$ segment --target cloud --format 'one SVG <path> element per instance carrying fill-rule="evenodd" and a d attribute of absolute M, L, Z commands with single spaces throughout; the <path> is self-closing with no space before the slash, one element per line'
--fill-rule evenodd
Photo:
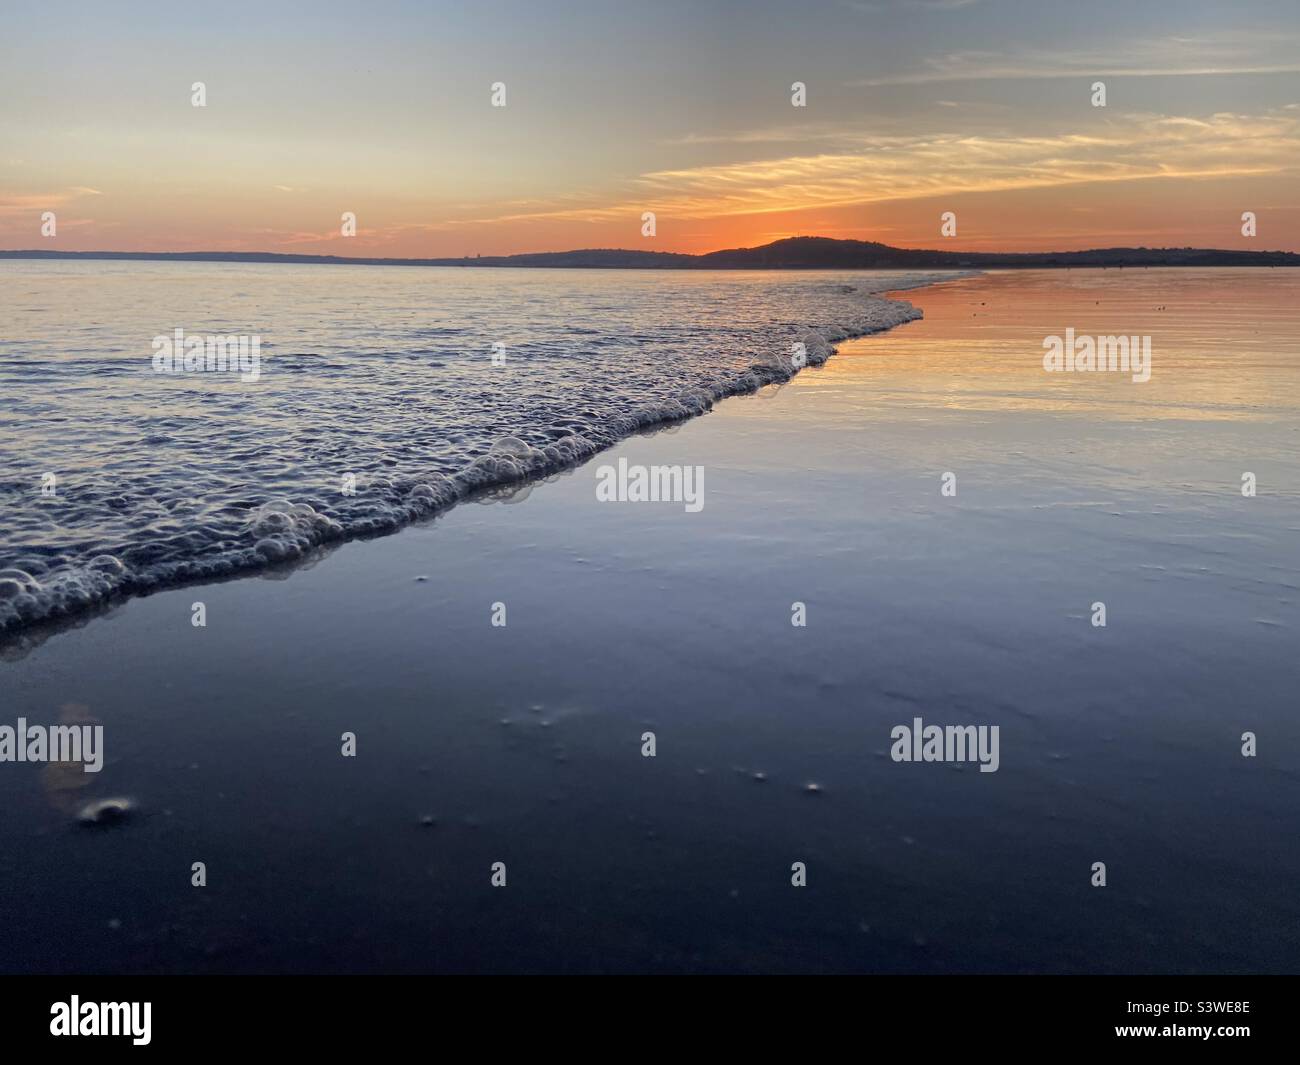
<path fill-rule="evenodd" d="M 684 136 L 662 140 L 657 143 L 667 147 L 671 147 L 730 144 L 788 143 L 844 140 L 844 129 L 825 126 L 796 124 L 791 125 L 714 134 L 689 133 Z"/>
<path fill-rule="evenodd" d="M 10 195 L 0 197 L 0 215 L 35 214 L 59 207 L 68 202 L 72 197 L 65 193 L 57 194 Z"/>
<path fill-rule="evenodd" d="M 938 11 L 950 11 L 972 6 L 981 0 L 844 0 L 844 5 L 849 8 L 867 14 L 880 14 L 901 8 L 908 8 Z"/>
<path fill-rule="evenodd" d="M 1176 37 L 1124 42 L 1095 51 L 1067 50 L 957 51 L 924 59 L 919 69 L 845 82 L 848 87 L 871 87 L 987 80 L 1047 79 L 1098 76 L 1154 77 L 1159 76 L 1208 76 L 1291 73 L 1300 72 L 1300 65 L 1294 58 L 1300 43 L 1300 35 L 1282 32 L 1261 35 L 1245 32 L 1226 33 L 1210 38 Z"/>
<path fill-rule="evenodd" d="M 852 148 L 650 172 L 634 180 L 618 202 L 564 206 L 455 221 L 453 225 L 551 220 L 601 221 L 625 218 L 647 209 L 682 220 L 842 206 L 971 193 L 1164 178 L 1200 178 L 1265 174 L 1300 169 L 1300 118 L 1290 111 L 1256 116 L 1222 113 L 1200 118 L 1149 114 L 1115 115 L 1092 130 L 1048 136 L 975 135 L 963 132 L 923 136 L 859 136 Z"/>

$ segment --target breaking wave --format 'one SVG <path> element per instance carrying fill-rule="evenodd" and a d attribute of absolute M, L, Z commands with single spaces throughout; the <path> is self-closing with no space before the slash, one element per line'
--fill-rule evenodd
<path fill-rule="evenodd" d="M 310 353 L 294 351 L 273 325 L 265 386 L 163 381 L 145 374 L 124 337 L 162 331 L 135 308 L 103 340 L 125 350 L 111 359 L 55 357 L 7 343 L 0 350 L 0 379 L 19 401 L 4 420 L 7 467 L 26 473 L 0 486 L 9 528 L 0 545 L 0 633 L 11 635 L 43 621 L 65 619 L 115 599 L 292 562 L 329 543 L 394 531 L 483 491 L 527 481 L 571 467 L 639 431 L 705 414 L 719 400 L 790 380 L 804 362 L 790 357 L 800 343 L 808 365 L 822 365 L 842 340 L 885 330 L 922 316 L 910 303 L 873 294 L 931 283 L 940 275 L 880 275 L 830 283 L 822 275 L 693 278 L 561 277 L 548 288 L 539 270 L 530 278 L 511 277 L 496 298 L 544 301 L 535 311 L 511 310 L 505 366 L 491 366 L 482 279 L 495 271 L 452 271 L 471 293 L 458 298 L 467 313 L 438 325 L 386 327 L 363 339 L 344 329 Z M 419 293 L 373 295 L 390 321 Z M 810 327 L 781 319 L 820 310 L 827 319 Z M 44 498 L 34 489 L 46 470 L 55 475 L 55 492 Z M 290 314 L 295 286 L 282 283 L 280 319 Z M 152 271 L 137 281 L 142 302 L 158 282 Z M 250 279 L 227 266 L 225 284 L 248 287 Z M 295 320 L 294 332 L 308 338 L 313 327 Z M 97 418 L 110 443 L 93 440 Z M 323 305 L 315 320 L 332 321 Z"/>

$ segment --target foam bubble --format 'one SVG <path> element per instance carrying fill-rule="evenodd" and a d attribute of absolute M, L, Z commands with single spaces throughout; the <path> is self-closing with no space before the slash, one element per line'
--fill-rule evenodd
<path fill-rule="evenodd" d="M 355 334 L 340 331 L 333 357 L 291 358 L 242 397 L 257 432 L 223 406 L 201 418 L 167 412 L 169 444 L 141 452 L 130 475 L 76 479 L 78 449 L 109 448 L 97 458 L 103 468 L 120 468 L 111 445 L 74 433 L 76 444 L 45 467 L 70 469 L 56 503 L 22 498 L 8 508 L 21 546 L 0 557 L 0 633 L 12 634 L 44 620 L 70 617 L 111 599 L 298 560 L 326 543 L 387 531 L 436 514 L 472 495 L 501 494 L 584 461 L 631 434 L 700 416 L 721 399 L 789 381 L 800 369 L 790 358 L 793 343 L 803 343 L 808 366 L 823 365 L 843 339 L 879 331 L 922 316 L 910 303 L 872 295 L 953 275 L 855 275 L 855 284 L 786 275 L 740 281 L 661 279 L 681 317 L 665 322 L 660 288 L 643 281 L 628 289 L 629 309 L 614 308 L 595 286 L 612 284 L 607 277 L 585 282 L 547 281 L 567 304 L 517 321 L 513 330 L 534 340 L 511 347 L 507 370 L 486 369 L 451 350 L 410 347 L 409 357 L 393 357 L 403 347 L 389 334 L 382 352 L 354 353 Z M 87 420 L 111 408 L 144 440 L 159 433 L 138 429 L 138 405 L 106 403 L 95 392 L 109 379 L 82 372 L 63 401 Z M 485 306 L 503 306 L 494 298 L 460 305 L 467 323 Z M 224 402 L 220 393 L 188 392 L 186 403 Z M 38 365 L 60 370 L 63 339 L 48 342 L 58 356 Z M 43 410 L 48 389 L 15 400 Z M 57 437 L 31 445 L 42 453 L 68 447 Z M 202 458 L 182 465 L 174 461 L 186 445 Z M 338 490 L 341 472 L 354 474 L 355 492 Z M 802 313 L 816 324 L 793 324 Z"/>

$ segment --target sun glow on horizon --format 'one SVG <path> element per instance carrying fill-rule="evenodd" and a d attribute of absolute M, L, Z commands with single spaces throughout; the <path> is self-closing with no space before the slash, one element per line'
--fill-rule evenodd
<path fill-rule="evenodd" d="M 359 256 L 452 257 L 607 247 L 699 253 L 806 234 L 872 240 L 896 246 L 953 250 L 1067 250 L 1120 244 L 1300 250 L 1300 66 L 1291 59 L 1300 40 L 1300 15 L 1277 6 L 1271 31 L 1179 24 L 1179 5 L 1104 3 L 1105 17 L 1078 17 L 1076 45 L 1062 48 L 1059 10 L 1049 24 L 1015 5 L 825 4 L 801 18 L 766 0 L 707 11 L 672 7 L 649 36 L 634 12 L 581 2 L 552 14 L 509 3 L 510 21 L 456 8 L 398 10 L 364 23 L 333 7 L 301 18 L 246 5 L 247 26 L 206 11 L 163 19 L 152 32 L 132 31 L 89 4 L 54 4 L 64 19 L 15 14 L 9 39 L 23 45 L 0 71 L 7 104 L 0 127 L 0 249 L 265 251 Z M 229 61 L 186 60 L 183 76 L 149 65 L 161 46 L 174 55 L 229 55 Z M 1242 239 L 1238 220 L 1245 209 L 1261 217 L 1258 237 Z M 509 87 L 507 107 L 493 107 L 488 88 L 498 80 Z M 43 213 L 57 214 L 57 242 L 41 239 Z M 1099 78 L 1108 84 L 1107 106 L 1095 106 L 1089 91 Z M 573 28 L 606 47 L 575 51 Z M 939 233 L 945 210 L 959 217 L 955 236 Z M 207 87 L 205 107 L 190 106 L 194 81 Z M 641 216 L 656 214 L 655 237 L 641 236 Z M 733 42 L 734 28 L 759 20 L 764 26 Z M 344 211 L 358 218 L 355 236 L 340 231 Z M 795 76 L 808 88 L 803 106 L 793 102 Z M 296 47 L 306 34 L 317 44 L 311 55 Z"/>

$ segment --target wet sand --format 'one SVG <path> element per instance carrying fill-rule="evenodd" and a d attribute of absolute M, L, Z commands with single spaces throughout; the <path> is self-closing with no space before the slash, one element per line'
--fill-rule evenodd
<path fill-rule="evenodd" d="M 1300 505 L 1296 283 L 1271 272 L 1238 280 L 1149 271 L 1145 280 L 1059 274 L 993 275 L 908 293 L 927 320 L 848 344 L 826 366 L 668 431 L 632 438 L 576 469 L 493 504 L 468 504 L 393 537 L 347 544 L 306 566 L 136 599 L 1 664 L 6 717 L 103 723 L 106 768 L 84 782 L 56 767 L 6 766 L 0 774 L 0 967 L 8 971 L 647 971 L 1088 972 L 1295 971 L 1300 965 L 1300 776 L 1295 767 Z M 1042 335 L 1066 327 L 1153 334 L 1156 372 L 1148 385 L 1041 373 Z M 1001 726 L 1000 770 L 890 760 L 890 729 L 914 720 Z M 705 506 L 597 503 L 596 470 L 618 461 L 705 466 Z M 84 801 L 120 795 L 138 804 L 118 825 L 87 829 L 74 816 Z M 1241 497 L 1241 470 L 1258 474 L 1259 496 Z M 1242 731 L 1259 735 L 1258 758 L 1241 757 Z M 1093 601 L 1107 602 L 1107 628 L 1089 625 Z M 341 733 L 357 734 L 357 758 L 340 757 Z M 806 862 L 808 887 L 791 887 L 791 863 Z M 1107 887 L 1089 885 L 1093 862 L 1107 862 Z M 957 473 L 957 497 L 940 496 L 943 472 Z M 190 886 L 194 861 L 207 863 L 207 887 Z M 490 886 L 492 863 L 507 864 L 507 887 Z M 807 604 L 807 627 L 790 626 L 793 602 Z M 645 731 L 656 732 L 657 757 L 640 755 Z M 493 603 L 506 604 L 507 625 L 492 626 Z M 189 623 L 201 600 L 207 627 Z"/>

